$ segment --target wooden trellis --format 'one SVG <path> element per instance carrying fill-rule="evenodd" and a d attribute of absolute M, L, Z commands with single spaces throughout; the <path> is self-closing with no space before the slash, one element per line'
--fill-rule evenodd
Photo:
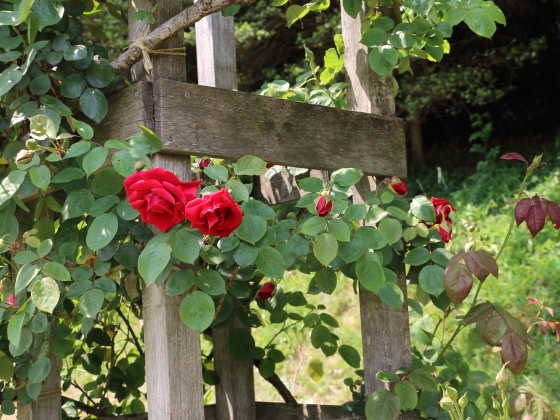
<path fill-rule="evenodd" d="M 110 97 L 109 115 L 95 129 L 95 140 L 122 139 L 141 134 L 138 123 L 151 128 L 163 139 L 164 149 L 154 157 L 153 165 L 173 171 L 183 180 L 190 180 L 190 155 L 237 159 L 250 154 L 275 164 L 311 168 L 313 176 L 326 177 L 325 171 L 354 166 L 369 174 L 355 187 L 354 202 L 361 203 L 375 184 L 374 176 L 396 175 L 406 179 L 406 160 L 404 122 L 395 117 L 392 78 L 381 79 L 368 68 L 368 49 L 359 43 L 362 13 L 354 20 L 342 11 L 349 110 L 329 108 L 237 92 L 233 18 L 214 13 L 196 24 L 198 73 L 199 85 L 186 83 L 185 57 L 173 55 L 153 55 L 153 71 L 148 75 L 140 62 L 130 71 L 134 85 Z M 213 332 L 215 368 L 222 381 L 216 387 L 216 406 L 203 406 L 199 333 L 186 327 L 179 316 L 179 305 L 184 296 L 167 296 L 162 288 L 152 284 L 143 288 L 144 319 L 148 397 L 148 413 L 121 418 L 152 420 L 317 420 L 348 418 L 348 414 L 340 407 L 255 402 L 252 364 L 241 362 L 229 353 L 227 337 L 231 329 L 244 327 L 240 322 Z M 407 304 L 401 309 L 389 308 L 372 292 L 361 290 L 360 296 L 364 365 L 367 396 L 386 385 L 375 378 L 377 371 L 411 367 L 411 356 Z M 270 205 L 296 200 L 302 195 L 294 179 L 285 170 L 270 179 L 260 176 L 254 196 Z M 158 0 L 155 26 L 129 19 L 131 40 L 137 38 L 147 27 L 151 30 L 181 10 L 181 0 Z M 18 419 L 60 420 L 61 414 L 52 409 L 53 399 L 33 403 L 32 409 L 18 410 Z M 138 10 L 152 10 L 155 4 L 152 0 L 129 0 L 129 18 Z M 159 48 L 182 47 L 183 39 L 180 34 Z M 402 272 L 398 284 L 406 297 L 406 278 Z M 403 414 L 406 419 L 420 418 L 417 411 Z M 54 369 L 47 380 L 55 381 L 59 373 Z"/>

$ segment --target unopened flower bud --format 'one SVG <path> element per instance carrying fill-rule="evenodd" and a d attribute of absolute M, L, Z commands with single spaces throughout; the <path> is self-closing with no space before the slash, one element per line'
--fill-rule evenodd
<path fill-rule="evenodd" d="M 494 410 L 495 408 L 496 410 L 500 408 L 500 404 L 497 400 L 493 399 L 492 405 Z"/>
<path fill-rule="evenodd" d="M 287 218 L 291 220 L 297 221 L 297 217 L 296 213 L 292 212 L 291 212 L 287 214 Z"/>
<path fill-rule="evenodd" d="M 448 411 L 453 410 L 454 408 L 453 400 L 451 398 L 447 397 L 443 397 L 439 402 L 442 408 Z"/>
<path fill-rule="evenodd" d="M 140 160 L 138 161 L 136 161 L 134 167 L 135 171 L 141 171 L 146 167 L 145 162 L 144 162 Z"/>
<path fill-rule="evenodd" d="M 458 403 L 460 407 L 464 409 L 468 405 L 468 401 L 467 394 L 465 394 L 459 399 Z"/>
<path fill-rule="evenodd" d="M 22 149 L 17 153 L 15 161 L 17 164 L 21 164 L 24 165 L 29 164 L 32 160 L 35 154 L 31 151 L 26 149 Z"/>
<path fill-rule="evenodd" d="M 495 379 L 499 387 L 502 391 L 506 390 L 510 380 L 510 378 L 506 370 L 506 364 L 504 364 L 501 369 L 497 374 Z"/>
<path fill-rule="evenodd" d="M 508 400 L 505 400 L 502 405 L 502 407 L 505 409 L 503 410 L 508 410 L 510 408 L 510 404 Z"/>
<path fill-rule="evenodd" d="M 456 400 L 457 400 L 458 396 L 458 393 L 456 389 L 452 387 L 447 387 L 446 390 L 447 394 L 451 399 Z"/>
<path fill-rule="evenodd" d="M 31 150 L 34 150 L 38 148 L 38 145 L 36 140 L 34 139 L 30 139 L 26 141 L 26 147 Z"/>

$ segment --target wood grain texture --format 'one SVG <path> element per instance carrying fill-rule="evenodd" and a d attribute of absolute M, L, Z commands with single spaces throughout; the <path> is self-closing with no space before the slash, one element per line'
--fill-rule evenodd
<path fill-rule="evenodd" d="M 44 381 L 41 393 L 38 400 L 22 405 L 18 404 L 17 409 L 17 420 L 62 420 L 61 397 L 61 381 L 60 377 L 61 361 L 52 354 L 50 358 L 52 364 L 50 373 Z M 47 394 L 50 390 L 54 396 L 50 396 L 51 393 Z M 43 395 L 47 398 L 41 399 Z M 58 390 L 58 394 L 55 392 Z"/>
<path fill-rule="evenodd" d="M 157 80 L 154 85 L 156 129 L 161 131 L 165 151 L 169 153 L 179 153 L 235 159 L 251 154 L 275 164 L 326 170 L 334 170 L 344 167 L 356 167 L 369 174 L 406 176 L 404 122 L 400 119 L 366 114 L 244 93 L 211 88 L 165 80 Z"/>
<path fill-rule="evenodd" d="M 253 191 L 253 197 L 269 205 L 275 205 L 298 201 L 306 192 L 301 190 L 298 185 L 296 177 L 289 174 L 288 170 L 284 167 L 281 171 L 273 176 L 269 179 L 262 175 L 256 180 Z M 326 182 L 329 178 L 329 174 L 327 171 L 311 170 L 310 176 L 319 178 Z"/>
<path fill-rule="evenodd" d="M 340 406 L 303 404 L 290 404 L 262 402 L 256 402 L 257 420 L 365 420 L 365 417 L 352 418 L 348 417 L 348 412 Z M 148 414 L 145 413 L 131 415 L 107 417 L 102 417 L 96 419 L 98 420 L 148 420 Z M 204 405 L 205 416 L 205 420 L 217 420 L 216 415 L 216 405 Z M 406 416 L 403 420 L 409 420 Z"/>
<path fill-rule="evenodd" d="M 403 293 L 405 302 L 402 308 L 397 309 L 384 304 L 377 295 L 367 290 L 360 290 L 360 309 L 363 351 L 365 386 L 367 397 L 379 389 L 389 386 L 376 378 L 377 371 L 386 370 L 395 371 L 402 367 L 411 367 L 412 365 L 407 297 L 406 273 L 400 272 L 397 284 Z M 346 13 L 341 4 L 342 14 L 342 31 L 345 47 L 345 64 L 348 86 L 348 105 L 351 110 L 374 113 L 378 115 L 395 116 L 392 76 L 381 78 L 372 71 L 368 63 L 368 48 L 359 43 L 361 36 L 361 24 L 365 11 L 364 7 L 357 18 L 353 19 Z M 367 193 L 376 187 L 376 180 L 372 177 L 364 177 L 354 188 L 353 202 L 357 204 L 367 202 Z M 419 411 L 403 412 L 400 419 L 416 420 L 420 418 Z M 406 154 L 400 162 L 405 169 L 402 177 L 406 177 Z"/>
<path fill-rule="evenodd" d="M 234 20 L 233 16 L 224 17 L 220 12 L 207 16 L 195 24 L 196 32 L 196 41 L 198 84 L 203 86 L 216 87 L 226 89 L 237 89 L 236 58 L 235 51 Z"/>

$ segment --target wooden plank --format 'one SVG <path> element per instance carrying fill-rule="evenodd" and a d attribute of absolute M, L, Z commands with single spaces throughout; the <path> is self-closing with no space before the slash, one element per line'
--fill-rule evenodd
<path fill-rule="evenodd" d="M 248 363 L 241 361 L 232 355 L 228 343 L 229 334 L 234 329 L 240 328 L 250 331 L 250 327 L 246 326 L 236 318 L 228 327 L 212 330 L 215 370 L 221 380 L 215 387 L 216 397 L 216 420 L 255 420 L 255 397 L 253 367 L 252 361 Z M 205 86 L 216 87 L 233 90 L 237 88 L 237 81 L 233 16 L 224 17 L 219 12 L 208 16 L 196 23 L 196 39 L 198 83 Z M 234 309 L 241 306 L 238 300 L 234 298 Z"/>
<path fill-rule="evenodd" d="M 388 388 L 388 384 L 384 383 L 376 378 L 377 371 L 385 370 L 396 371 L 400 367 L 412 367 L 407 296 L 406 275 L 402 271 L 398 276 L 397 284 L 404 294 L 404 307 L 399 309 L 390 307 L 382 302 L 376 294 L 366 290 L 360 290 L 360 309 L 363 351 L 365 386 L 367 396 L 382 388 Z M 359 43 L 361 36 L 361 25 L 365 11 L 365 6 L 355 20 L 345 12 L 341 3 L 342 17 L 342 31 L 345 47 L 345 57 L 347 80 L 350 84 L 348 88 L 348 109 L 382 115 L 395 116 L 392 76 L 382 78 L 373 73 L 368 63 L 368 48 Z M 367 193 L 375 187 L 375 178 L 365 176 L 356 187 L 353 199 L 354 203 L 364 203 L 367 199 Z M 401 418 L 419 419 L 419 412 L 402 413 Z M 405 169 L 401 175 L 406 178 L 406 156 L 402 156 L 401 167 Z M 397 173 L 390 173 L 394 175 L 401 176 Z"/>
<path fill-rule="evenodd" d="M 180 304 L 185 295 L 169 296 L 165 293 L 165 286 L 152 284 L 147 287 L 144 282 L 143 293 L 144 323 L 144 338 L 146 354 L 146 372 L 148 411 L 151 420 L 178 420 L 182 419 L 197 420 L 204 420 L 202 372 L 200 357 L 200 334 L 186 326 L 182 321 L 179 314 Z M 186 67 L 184 57 L 176 55 L 162 55 L 158 54 L 153 57 L 153 69 L 148 75 L 143 68 L 136 67 L 132 69 L 132 78 L 134 82 L 169 78 L 184 81 L 186 77 Z M 130 35 L 132 40 L 144 31 L 144 23 L 130 19 L 135 12 L 142 9 L 150 10 L 156 5 L 156 27 L 181 10 L 181 0 L 160 0 L 156 3 L 150 0 L 129 0 L 129 7 Z M 158 153 L 152 159 L 153 167 L 161 167 L 174 172 L 181 179 L 185 181 L 190 180 L 190 158 L 186 156 L 169 155 Z M 182 46 L 182 37 L 177 37 L 161 48 Z M 144 124 L 155 130 L 156 134 L 161 135 L 155 126 L 153 118 L 149 118 Z"/>
<path fill-rule="evenodd" d="M 246 155 L 256 155 L 268 162 L 281 165 L 327 170 L 334 170 L 344 167 L 356 167 L 369 174 L 406 176 L 404 123 L 401 119 L 373 115 L 307 104 L 250 94 L 164 80 L 156 80 L 154 85 L 156 117 L 155 126 L 161 134 L 165 152 L 236 159 Z"/>
<path fill-rule="evenodd" d="M 298 404 L 272 403 L 268 402 L 256 402 L 257 412 L 257 420 L 365 420 L 365 417 L 353 418 L 348 418 L 348 412 L 340 406 L 326 405 Z M 102 417 L 96 419 L 98 420 L 148 420 L 148 413 L 142 413 L 133 415 Z M 217 420 L 216 415 L 216 405 L 204 405 L 205 416 L 205 420 Z M 407 417 L 403 420 L 409 420 Z"/>
<path fill-rule="evenodd" d="M 306 193 L 299 188 L 296 177 L 290 175 L 286 168 L 282 168 L 280 172 L 276 174 L 269 179 L 263 175 L 258 178 L 258 182 L 253 189 L 253 197 L 269 205 L 275 205 L 297 201 Z M 310 176 L 319 178 L 326 182 L 329 178 L 329 174 L 327 171 L 311 170 Z"/>

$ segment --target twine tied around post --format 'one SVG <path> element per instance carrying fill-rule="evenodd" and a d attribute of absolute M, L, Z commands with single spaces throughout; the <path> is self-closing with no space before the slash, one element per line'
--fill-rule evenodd
<path fill-rule="evenodd" d="M 147 27 L 140 35 L 138 38 L 136 38 L 130 46 L 124 48 L 124 50 L 135 48 L 140 49 L 143 55 L 143 63 L 145 71 L 148 73 L 152 70 L 153 66 L 152 62 L 150 58 L 149 54 L 160 54 L 175 55 L 179 55 L 186 56 L 186 48 L 184 47 L 169 48 L 153 50 L 148 48 L 144 45 L 144 39 L 147 37 L 149 30 Z"/>
<path fill-rule="evenodd" d="M 61 389 L 59 388 L 57 389 L 56 389 L 48 391 L 44 391 L 39 394 L 38 398 L 36 398 L 36 401 L 48 399 L 57 397 L 61 396 Z"/>

